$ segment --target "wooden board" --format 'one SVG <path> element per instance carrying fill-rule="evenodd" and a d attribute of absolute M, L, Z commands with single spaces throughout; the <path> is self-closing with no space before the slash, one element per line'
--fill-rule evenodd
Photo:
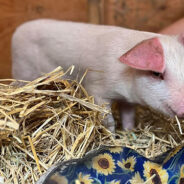
<path fill-rule="evenodd" d="M 163 28 L 169 25 L 175 21 L 182 17 L 184 17 L 184 0 L 107 0 L 105 6 L 105 19 L 104 23 L 107 24 L 116 25 L 129 28 L 148 31 L 157 32 Z"/>
<path fill-rule="evenodd" d="M 17 26 L 26 21 L 41 18 L 52 18 L 64 20 L 80 21 L 87 22 L 88 19 L 87 14 L 87 0 L 67 0 L 69 1 L 61 0 L 24 0 L 0 0 L 0 54 L 0 78 L 7 78 L 11 77 L 11 62 L 10 49 L 11 37 L 13 32 Z"/>

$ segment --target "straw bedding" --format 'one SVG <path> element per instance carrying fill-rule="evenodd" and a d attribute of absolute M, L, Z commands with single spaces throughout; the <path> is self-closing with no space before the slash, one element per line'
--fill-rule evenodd
<path fill-rule="evenodd" d="M 59 161 L 82 157 L 85 153 L 97 148 L 101 145 L 108 145 L 112 146 L 116 145 L 127 146 L 136 150 L 147 157 L 153 157 L 158 155 L 177 145 L 182 143 L 184 126 L 182 120 L 178 120 L 169 119 L 158 113 L 142 107 L 137 107 L 137 128 L 132 131 L 123 131 L 119 128 L 114 135 L 104 127 L 102 123 L 109 111 L 105 106 L 99 106 L 94 103 L 94 97 L 89 95 L 82 85 L 82 81 L 86 74 L 86 72 L 79 82 L 63 78 L 67 72 L 72 74 L 74 68 L 72 65 L 65 73 L 60 66 L 54 70 L 31 82 L 24 81 L 2 80 L 0 84 L 0 147 L 1 151 L 0 158 L 0 182 L 19 184 L 17 183 L 34 183 L 50 166 Z M 113 110 L 117 123 L 119 120 L 116 105 Z M 6 83 L 13 82 L 9 84 Z"/>

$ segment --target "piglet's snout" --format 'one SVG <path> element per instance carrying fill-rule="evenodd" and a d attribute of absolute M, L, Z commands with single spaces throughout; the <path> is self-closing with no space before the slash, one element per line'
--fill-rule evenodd
<path fill-rule="evenodd" d="M 179 102 L 181 103 L 178 103 L 175 109 L 173 109 L 177 116 L 181 118 L 183 118 L 184 116 L 184 99 L 183 99 Z"/>
<path fill-rule="evenodd" d="M 172 88 L 176 90 L 172 91 L 171 96 L 173 96 L 169 99 L 171 100 L 169 104 L 167 105 L 169 106 L 171 111 L 176 115 L 181 118 L 183 117 L 184 119 L 184 88 L 183 84 L 182 87 L 178 88 Z"/>
<path fill-rule="evenodd" d="M 176 112 L 176 115 L 181 118 L 184 118 L 184 106 L 180 108 L 178 112 Z"/>
<path fill-rule="evenodd" d="M 178 119 L 179 118 L 183 118 L 184 116 L 184 114 L 177 114 Z"/>

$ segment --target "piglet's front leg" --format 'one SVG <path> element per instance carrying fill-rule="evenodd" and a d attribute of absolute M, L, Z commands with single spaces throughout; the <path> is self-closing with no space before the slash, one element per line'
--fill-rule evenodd
<path fill-rule="evenodd" d="M 104 126 L 107 128 L 109 128 L 107 129 L 113 133 L 115 133 L 115 121 L 112 114 L 108 114 L 106 118 L 104 120 Z"/>
<path fill-rule="evenodd" d="M 103 121 L 103 125 L 110 131 L 113 133 L 115 133 L 115 123 L 112 113 L 108 114 L 107 115 L 104 119 Z M 95 102 L 99 105 L 101 105 L 105 103 L 107 104 L 106 108 L 110 111 L 111 111 L 111 107 L 112 103 L 111 100 L 104 100 L 103 98 L 99 97 L 95 97 Z"/>
<path fill-rule="evenodd" d="M 135 108 L 134 104 L 132 104 L 125 102 L 120 102 L 120 116 L 122 124 L 122 128 L 125 130 L 132 130 L 134 128 L 135 122 Z M 106 118 L 104 120 L 104 126 L 109 129 L 112 133 L 115 133 L 115 121 L 113 116 L 112 113 L 110 114 L 108 114 Z M 109 104 L 107 107 L 108 109 L 112 109 L 111 108 L 112 103 L 110 101 Z"/>
<path fill-rule="evenodd" d="M 128 130 L 130 130 L 134 128 L 135 122 L 135 108 L 134 104 L 132 104 L 125 102 L 120 102 L 120 113 L 122 125 L 123 129 Z"/>

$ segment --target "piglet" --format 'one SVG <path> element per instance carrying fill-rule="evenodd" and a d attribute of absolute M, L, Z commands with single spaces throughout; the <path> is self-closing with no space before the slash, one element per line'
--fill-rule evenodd
<path fill-rule="evenodd" d="M 139 104 L 148 105 L 170 116 L 178 115 L 180 118 L 184 113 L 184 35 L 172 36 L 163 35 L 147 32 L 138 31 L 112 26 L 94 25 L 83 23 L 79 23 L 42 19 L 28 22 L 18 27 L 13 35 L 12 42 L 13 77 L 17 79 L 32 80 L 38 77 L 42 74 L 50 71 L 61 65 L 65 70 L 73 64 L 76 66 L 74 76 L 83 74 L 86 69 L 90 69 L 85 79 L 84 84 L 89 93 L 95 97 L 96 103 L 100 104 L 108 102 L 110 106 L 113 101 L 117 100 L 121 101 L 121 116 L 124 129 L 132 129 L 134 126 L 134 104 Z M 114 129 L 114 122 L 113 117 L 109 115 L 106 122 L 106 126 L 113 131 Z"/>

